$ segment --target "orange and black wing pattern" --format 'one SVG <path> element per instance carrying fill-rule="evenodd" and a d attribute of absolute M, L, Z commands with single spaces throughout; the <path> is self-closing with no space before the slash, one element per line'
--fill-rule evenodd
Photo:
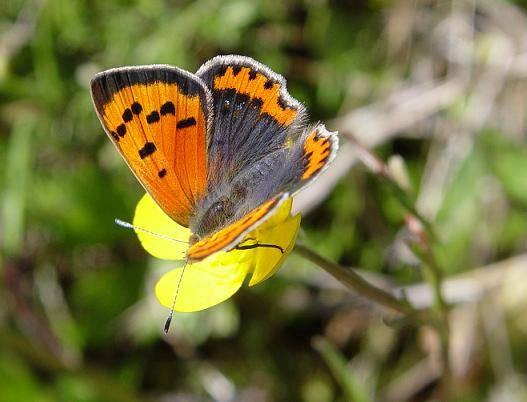
<path fill-rule="evenodd" d="M 210 112 L 212 99 L 209 91 L 201 80 L 194 75 L 174 67 L 161 65 L 152 65 L 112 69 L 95 75 L 91 83 L 92 97 L 99 117 L 107 133 L 129 166 L 146 190 L 169 216 L 183 226 L 188 226 L 190 217 L 198 200 L 204 196 L 207 188 L 207 135 L 211 122 Z"/>
<path fill-rule="evenodd" d="M 308 131 L 303 142 L 303 150 L 304 168 L 302 172 L 301 180 L 306 181 L 312 179 L 318 174 L 331 162 L 335 155 L 338 147 L 338 137 L 336 133 L 327 131 L 324 125 L 319 125 Z"/>
<path fill-rule="evenodd" d="M 287 189 L 294 194 L 312 182 L 332 161 L 336 155 L 338 148 L 338 137 L 337 133 L 328 131 L 323 124 L 319 124 L 314 127 L 306 130 L 299 142 L 294 145 L 292 166 L 295 166 L 294 175 Z"/>
<path fill-rule="evenodd" d="M 217 167 L 228 167 L 230 172 L 234 175 L 246 168 L 251 162 L 258 160 L 283 147 L 290 134 L 303 123 L 305 116 L 305 108 L 287 93 L 285 79 L 265 66 L 247 57 L 239 56 L 218 56 L 205 63 L 196 73 L 211 90 L 215 109 L 214 125 L 209 142 L 210 153 L 213 157 L 209 162 L 210 171 L 215 171 Z"/>
<path fill-rule="evenodd" d="M 190 261 L 199 261 L 218 251 L 228 251 L 233 249 L 241 242 L 242 242 L 248 233 L 253 230 L 273 214 L 273 212 L 291 195 L 282 193 L 269 200 L 256 208 L 238 220 L 222 229 L 202 239 L 191 246 L 187 252 L 187 256 Z"/>

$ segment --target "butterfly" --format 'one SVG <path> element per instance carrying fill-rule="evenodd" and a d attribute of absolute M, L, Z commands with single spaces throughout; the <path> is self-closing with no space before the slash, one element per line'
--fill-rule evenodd
<path fill-rule="evenodd" d="M 111 69 L 97 74 L 91 81 L 91 94 L 96 111 L 105 131 L 143 187 L 170 218 L 191 230 L 187 255 L 188 261 L 199 261 L 216 252 L 241 248 L 249 233 L 269 218 L 283 202 L 314 180 L 334 159 L 338 146 L 338 133 L 328 131 L 323 124 L 306 125 L 306 108 L 287 92 L 285 79 L 266 66 L 248 57 L 230 55 L 215 57 L 203 64 L 195 74 L 169 65 L 134 66 Z"/>

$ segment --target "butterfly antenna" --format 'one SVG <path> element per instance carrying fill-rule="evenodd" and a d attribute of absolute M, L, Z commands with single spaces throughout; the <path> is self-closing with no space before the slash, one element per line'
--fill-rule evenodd
<path fill-rule="evenodd" d="M 171 323 L 173 317 L 174 311 L 175 306 L 180 287 L 185 271 L 186 268 L 188 264 L 188 259 L 187 259 L 184 266 L 180 276 L 178 280 L 175 293 L 171 307 L 169 315 L 165 323 L 164 328 L 164 333 L 168 333 Z"/>
<path fill-rule="evenodd" d="M 159 238 L 175 242 L 188 244 L 188 241 L 186 241 L 175 239 L 171 237 L 156 233 L 146 229 L 133 225 L 130 223 L 123 221 L 119 219 L 115 219 L 115 223 L 120 226 L 123 227 L 146 233 Z"/>

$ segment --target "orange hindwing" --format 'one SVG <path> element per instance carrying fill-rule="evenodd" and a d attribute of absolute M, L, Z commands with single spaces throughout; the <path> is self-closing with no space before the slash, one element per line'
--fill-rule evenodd
<path fill-rule="evenodd" d="M 301 177 L 301 182 L 305 182 L 314 178 L 331 162 L 335 155 L 338 147 L 338 137 L 336 133 L 328 132 L 322 124 L 319 124 L 307 133 L 304 139 L 303 150 L 304 168 Z"/>

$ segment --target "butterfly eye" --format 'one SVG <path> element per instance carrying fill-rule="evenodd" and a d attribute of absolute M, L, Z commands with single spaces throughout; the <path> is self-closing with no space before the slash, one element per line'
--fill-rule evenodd
<path fill-rule="evenodd" d="M 218 201 L 212 204 L 209 210 L 211 214 L 217 215 L 224 214 L 227 209 L 229 209 L 230 204 L 229 200 L 225 198 Z"/>
<path fill-rule="evenodd" d="M 224 203 L 222 202 L 217 202 L 211 205 L 210 210 L 212 213 L 216 213 L 222 211 L 224 207 Z"/>
<path fill-rule="evenodd" d="M 191 246 L 199 241 L 200 241 L 200 237 L 196 234 L 192 234 L 189 239 L 189 245 Z"/>

